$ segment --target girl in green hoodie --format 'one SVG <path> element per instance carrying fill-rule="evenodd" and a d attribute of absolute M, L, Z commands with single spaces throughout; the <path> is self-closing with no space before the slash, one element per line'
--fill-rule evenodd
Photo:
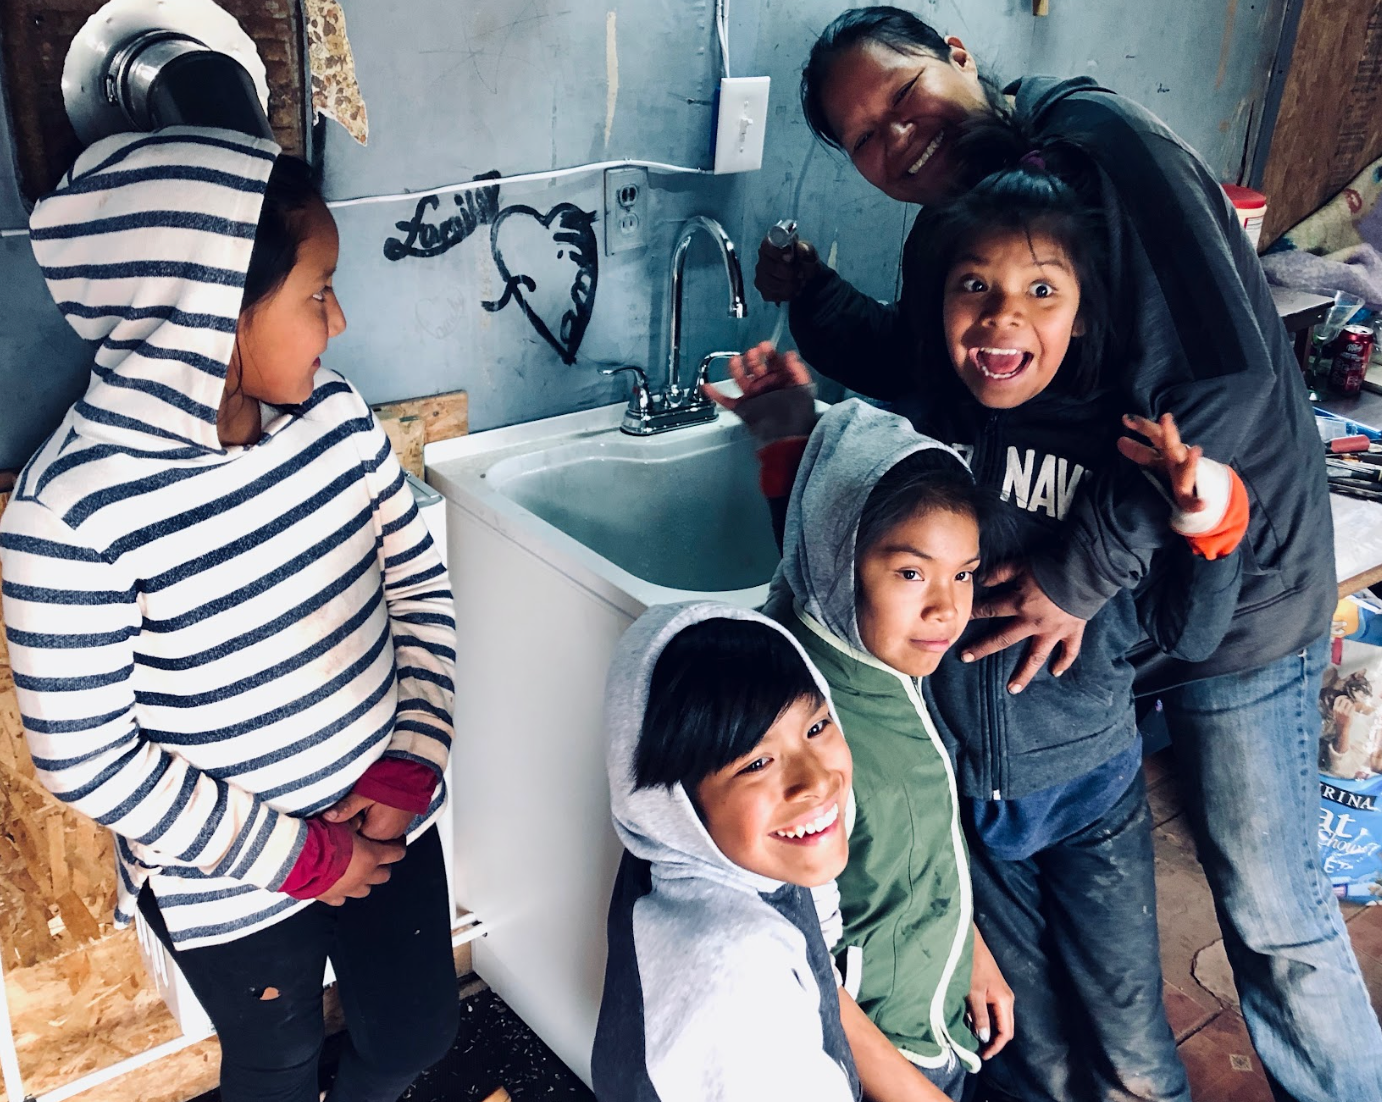
<path fill-rule="evenodd" d="M 973 925 L 969 872 L 951 760 L 922 699 L 921 678 L 932 672 L 969 620 L 979 553 L 979 499 L 972 479 L 956 452 L 916 433 L 905 420 L 860 403 L 846 403 L 823 418 L 807 448 L 785 520 L 783 564 L 765 611 L 796 637 L 828 682 L 856 760 L 849 864 L 839 879 L 845 934 L 833 949 L 844 986 L 895 1049 L 942 1091 L 959 1099 L 967 1073 L 1005 1045 L 1013 1030 L 1013 996 Z M 851 1045 L 869 1044 L 869 1038 L 851 1036 Z"/>

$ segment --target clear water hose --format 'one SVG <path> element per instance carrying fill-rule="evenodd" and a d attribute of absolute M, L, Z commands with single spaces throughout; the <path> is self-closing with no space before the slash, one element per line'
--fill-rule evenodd
<path fill-rule="evenodd" d="M 794 250 L 798 241 L 797 221 L 793 218 L 779 220 L 767 233 L 767 242 L 772 248 L 782 250 Z M 775 349 L 779 347 L 784 333 L 789 311 L 789 303 L 779 303 L 778 308 L 778 316 L 769 340 Z"/>

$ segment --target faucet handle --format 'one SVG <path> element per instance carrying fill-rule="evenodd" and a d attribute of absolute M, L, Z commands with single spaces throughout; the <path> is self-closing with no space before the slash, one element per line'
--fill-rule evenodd
<path fill-rule="evenodd" d="M 633 374 L 635 378 L 633 391 L 630 400 L 630 408 L 640 411 L 647 411 L 650 407 L 650 395 L 647 375 L 643 369 L 634 365 L 622 366 L 598 369 L 601 375 L 612 377 L 627 372 Z"/>
<path fill-rule="evenodd" d="M 708 382 L 708 376 L 710 365 L 718 359 L 729 359 L 742 354 L 737 351 L 716 351 L 708 354 L 703 358 L 698 368 L 694 385 L 694 394 L 698 397 L 702 397 L 702 386 Z"/>

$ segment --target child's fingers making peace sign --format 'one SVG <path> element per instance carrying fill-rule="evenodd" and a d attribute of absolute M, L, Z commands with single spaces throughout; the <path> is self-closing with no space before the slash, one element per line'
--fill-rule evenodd
<path fill-rule="evenodd" d="M 1124 415 L 1123 422 L 1126 427 L 1149 440 L 1150 446 L 1128 437 L 1121 437 L 1117 443 L 1121 454 L 1146 469 L 1163 472 L 1169 481 L 1174 504 L 1184 513 L 1195 513 L 1205 508 L 1206 502 L 1197 495 L 1196 486 L 1198 462 L 1203 453 L 1201 447 L 1183 444 L 1173 417 L 1170 413 L 1165 413 L 1156 421 L 1134 415 Z"/>

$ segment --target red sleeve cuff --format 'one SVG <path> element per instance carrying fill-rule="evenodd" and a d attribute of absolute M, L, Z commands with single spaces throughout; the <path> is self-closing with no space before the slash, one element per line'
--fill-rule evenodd
<path fill-rule="evenodd" d="M 416 814 L 424 814 L 430 806 L 439 779 L 436 769 L 422 763 L 393 758 L 382 758 L 372 764 L 353 786 L 353 791 L 379 803 Z"/>
<path fill-rule="evenodd" d="M 767 499 L 789 497 L 809 437 L 804 436 L 783 438 L 765 446 L 757 452 L 760 463 L 760 488 Z"/>
<path fill-rule="evenodd" d="M 349 866 L 353 849 L 353 832 L 348 824 L 328 822 L 322 819 L 307 820 L 308 832 L 306 842 L 286 880 L 277 890 L 298 899 L 313 899 L 324 893 L 342 877 Z"/>
<path fill-rule="evenodd" d="M 1211 561 L 1224 557 L 1236 550 L 1247 531 L 1250 513 L 1248 496 L 1245 486 L 1237 472 L 1227 467 L 1230 478 L 1229 500 L 1222 519 L 1216 527 L 1204 533 L 1185 537 L 1194 552 Z"/>

